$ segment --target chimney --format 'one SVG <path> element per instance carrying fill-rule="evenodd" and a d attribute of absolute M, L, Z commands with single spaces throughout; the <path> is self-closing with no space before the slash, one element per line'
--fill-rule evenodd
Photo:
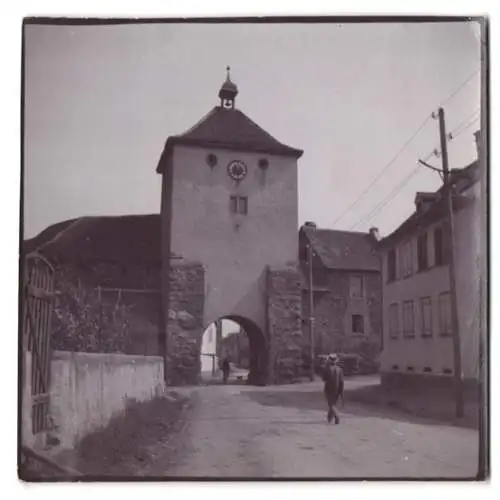
<path fill-rule="evenodd" d="M 377 227 L 372 227 L 369 229 L 369 233 L 371 237 L 375 239 L 375 241 L 379 241 L 380 237 L 379 230 Z"/>
<path fill-rule="evenodd" d="M 478 160 L 480 158 L 481 140 L 481 130 L 477 130 L 474 134 L 475 141 L 476 145 L 477 156 Z"/>
<path fill-rule="evenodd" d="M 430 192 L 417 192 L 414 201 L 416 209 L 418 213 L 422 213 L 431 207 L 435 202 L 439 200 L 439 194 Z"/>

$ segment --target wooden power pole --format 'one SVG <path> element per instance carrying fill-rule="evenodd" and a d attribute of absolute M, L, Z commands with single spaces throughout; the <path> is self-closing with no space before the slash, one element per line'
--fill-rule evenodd
<path fill-rule="evenodd" d="M 454 226 L 453 203 L 453 190 L 449 178 L 449 172 L 445 118 L 443 108 L 439 108 L 438 113 L 442 162 L 444 190 L 448 223 L 446 226 L 447 231 L 448 251 L 448 260 L 451 307 L 452 332 L 454 367 L 455 403 L 456 417 L 461 418 L 464 414 L 464 403 L 462 373 L 461 344 L 458 315 L 456 288 L 455 263 Z"/>
<path fill-rule="evenodd" d="M 310 380 L 314 382 L 315 368 L 315 347 L 314 324 L 314 311 L 313 288 L 313 258 L 312 245 L 308 243 L 308 269 L 309 285 L 308 283 L 309 291 L 309 321 L 310 337 L 311 355 Z"/>

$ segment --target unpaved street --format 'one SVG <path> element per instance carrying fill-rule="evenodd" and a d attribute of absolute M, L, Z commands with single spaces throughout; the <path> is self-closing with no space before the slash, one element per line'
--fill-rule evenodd
<path fill-rule="evenodd" d="M 341 413 L 341 424 L 337 426 L 327 425 L 322 407 L 320 385 L 316 383 L 283 387 L 213 386 L 195 389 L 193 395 L 193 408 L 188 414 L 188 421 L 183 431 L 173 442 L 177 448 L 168 461 L 162 461 L 161 449 L 155 451 L 157 458 L 152 474 L 173 477 L 229 477 L 302 478 L 424 477 L 455 478 L 474 477 L 477 471 L 478 433 L 474 430 L 448 426 L 428 420 L 418 419 L 392 411 L 347 402 Z"/>

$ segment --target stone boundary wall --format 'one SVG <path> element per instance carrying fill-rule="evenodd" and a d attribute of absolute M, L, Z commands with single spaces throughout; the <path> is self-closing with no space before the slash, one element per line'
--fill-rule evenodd
<path fill-rule="evenodd" d="M 124 410 L 128 400 L 147 401 L 164 392 L 163 359 L 158 356 L 139 356 L 116 354 L 81 353 L 61 351 L 53 351 L 51 366 L 49 413 L 52 423 L 51 435 L 59 440 L 58 449 L 72 448 L 75 444 L 89 433 L 107 425 L 111 418 Z M 38 440 L 31 434 L 31 396 L 30 377 L 24 377 L 23 392 L 23 444 L 34 445 Z M 25 369 L 28 374 L 31 365 L 29 352 L 25 352 Z"/>

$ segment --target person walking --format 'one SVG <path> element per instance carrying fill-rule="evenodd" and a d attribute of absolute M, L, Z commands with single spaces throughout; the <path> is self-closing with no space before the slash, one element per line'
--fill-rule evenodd
<path fill-rule="evenodd" d="M 324 386 L 324 392 L 328 407 L 327 419 L 330 424 L 334 418 L 335 420 L 335 424 L 339 424 L 340 418 L 336 405 L 339 397 L 343 397 L 344 385 L 344 377 L 342 369 L 339 365 L 339 359 L 337 355 L 333 354 L 328 356 L 328 358 L 323 376 Z"/>
<path fill-rule="evenodd" d="M 222 363 L 223 381 L 224 384 L 226 384 L 229 376 L 230 370 L 230 363 L 228 358 L 226 357 L 225 357 Z"/>

